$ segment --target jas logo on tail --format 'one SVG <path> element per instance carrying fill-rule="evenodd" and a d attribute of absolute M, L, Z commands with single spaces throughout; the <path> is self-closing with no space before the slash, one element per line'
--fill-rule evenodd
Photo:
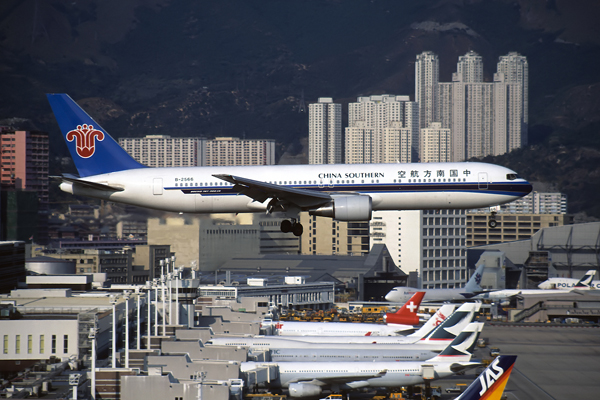
<path fill-rule="evenodd" d="M 496 358 L 493 362 L 491 366 L 484 371 L 479 377 L 480 383 L 482 387 L 481 391 L 479 393 L 480 396 L 484 394 L 496 381 L 497 379 L 501 377 L 504 372 L 503 368 L 498 366 L 499 358 Z"/>
<path fill-rule="evenodd" d="M 95 142 L 96 138 L 100 141 L 104 141 L 104 132 L 97 130 L 91 125 L 84 124 L 77 126 L 77 129 L 69 131 L 66 136 L 67 141 L 71 142 L 75 140 L 77 154 L 83 158 L 90 158 L 95 152 Z"/>

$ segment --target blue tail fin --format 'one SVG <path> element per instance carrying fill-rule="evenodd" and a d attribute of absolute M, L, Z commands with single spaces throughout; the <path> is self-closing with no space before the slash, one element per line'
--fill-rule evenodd
<path fill-rule="evenodd" d="M 497 357 L 463 393 L 454 400 L 499 400 L 503 393 L 509 377 L 515 363 L 517 356 L 506 356 L 502 355 Z"/>
<path fill-rule="evenodd" d="M 66 94 L 46 94 L 79 174 L 83 177 L 125 170 L 146 167 L 136 161 L 98 124 Z"/>

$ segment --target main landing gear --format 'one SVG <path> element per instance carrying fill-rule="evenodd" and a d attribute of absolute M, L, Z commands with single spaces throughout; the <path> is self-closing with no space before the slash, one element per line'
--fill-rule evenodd
<path fill-rule="evenodd" d="M 297 222 L 296 218 L 290 220 L 283 220 L 281 223 L 280 228 L 283 233 L 286 233 L 291 232 L 296 236 L 301 236 L 303 232 L 303 227 L 301 223 Z"/>
<path fill-rule="evenodd" d="M 494 211 L 492 211 L 488 222 L 488 226 L 493 229 L 497 227 L 498 224 L 496 220 L 496 212 Z"/>

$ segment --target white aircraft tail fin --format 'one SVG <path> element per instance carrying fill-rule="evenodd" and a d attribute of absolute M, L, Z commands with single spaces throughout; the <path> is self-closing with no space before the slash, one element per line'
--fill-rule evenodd
<path fill-rule="evenodd" d="M 453 313 L 456 307 L 454 304 L 445 304 L 439 308 L 437 312 L 430 318 L 427 321 L 423 326 L 413 333 L 407 336 L 416 339 L 421 339 L 430 333 L 448 317 Z"/>

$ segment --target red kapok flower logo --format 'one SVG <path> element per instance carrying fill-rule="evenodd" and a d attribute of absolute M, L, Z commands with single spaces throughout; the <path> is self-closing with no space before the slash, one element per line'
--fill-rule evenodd
<path fill-rule="evenodd" d="M 95 153 L 95 140 L 97 137 L 98 141 L 104 141 L 104 132 L 97 130 L 91 125 L 84 124 L 82 125 L 78 125 L 76 129 L 68 132 L 66 136 L 67 141 L 71 142 L 75 139 L 77 154 L 83 158 L 89 158 Z"/>

